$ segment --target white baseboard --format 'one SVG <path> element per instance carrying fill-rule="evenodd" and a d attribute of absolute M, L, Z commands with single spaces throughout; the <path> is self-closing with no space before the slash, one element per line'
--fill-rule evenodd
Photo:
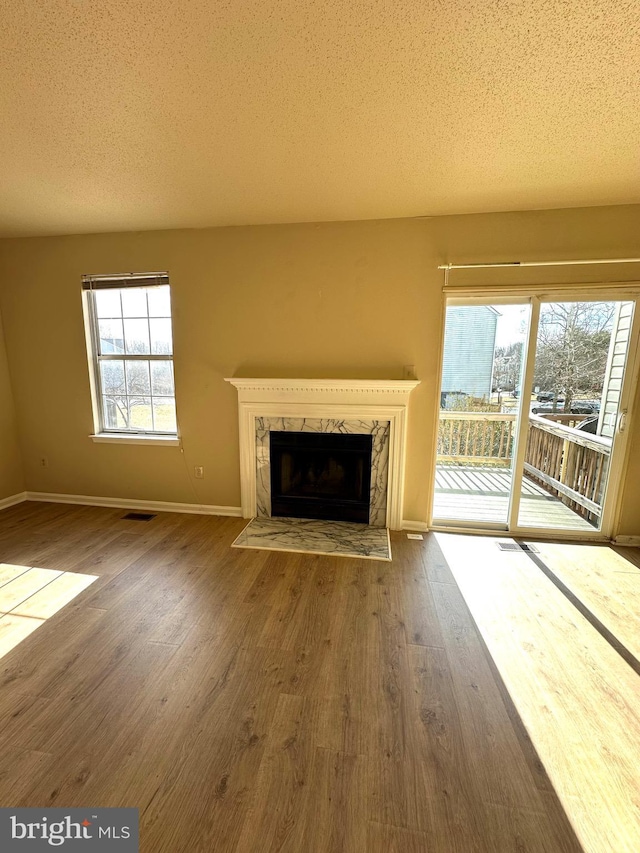
<path fill-rule="evenodd" d="M 157 501 L 150 501 L 107 497 L 26 491 L 0 500 L 0 510 L 25 501 L 46 502 L 148 511 L 154 511 L 234 517 L 242 517 L 242 508 L 238 507 Z M 401 530 L 428 532 L 430 528 L 426 522 L 406 520 L 402 521 Z M 616 544 L 635 545 L 640 545 L 640 537 L 618 537 Z"/>
<path fill-rule="evenodd" d="M 25 501 L 27 498 L 27 492 L 25 491 L 0 500 L 0 510 L 2 510 Z"/>
<path fill-rule="evenodd" d="M 36 492 L 28 491 L 22 499 L 32 501 L 82 505 L 150 511 L 174 512 L 179 513 L 242 517 L 242 507 L 223 506 L 131 499 Z"/>
<path fill-rule="evenodd" d="M 422 532 L 428 532 L 430 528 L 426 522 L 418 521 L 413 521 L 404 519 L 402 522 L 401 527 L 402 530 L 406 530 Z"/>
<path fill-rule="evenodd" d="M 640 536 L 626 535 L 617 535 L 613 541 L 613 544 L 621 546 L 640 547 Z"/>

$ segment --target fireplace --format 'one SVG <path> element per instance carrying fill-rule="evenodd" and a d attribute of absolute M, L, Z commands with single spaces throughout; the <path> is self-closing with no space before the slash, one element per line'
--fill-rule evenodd
<path fill-rule="evenodd" d="M 367 500 L 365 478 L 369 476 L 368 515 L 362 509 L 360 518 L 373 527 L 401 529 L 404 482 L 407 410 L 411 391 L 420 383 L 416 380 L 361 380 L 231 378 L 226 380 L 238 389 L 242 513 L 245 518 L 278 516 L 283 511 L 272 505 L 272 433 L 305 433 L 331 440 L 337 436 L 361 439 L 371 443 L 368 468 L 363 464 L 363 479 L 359 481 L 359 463 L 349 462 L 343 476 L 356 482 L 347 489 L 347 496 L 329 495 L 333 499 L 350 501 Z M 275 468 L 280 468 L 276 502 L 283 498 L 306 496 L 299 482 L 292 489 L 304 494 L 291 495 L 293 482 L 285 470 L 283 487 L 281 460 Z M 338 466 L 344 466 L 346 457 L 333 461 L 333 472 L 325 476 L 325 481 L 343 480 Z M 310 517 L 307 508 L 301 517 Z M 316 453 L 307 447 L 303 453 Z"/>
<path fill-rule="evenodd" d="M 371 434 L 350 434 L 283 431 L 270 431 L 271 482 L 271 513 L 275 516 L 307 518 L 368 523 L 370 511 L 370 493 L 373 438 Z"/>

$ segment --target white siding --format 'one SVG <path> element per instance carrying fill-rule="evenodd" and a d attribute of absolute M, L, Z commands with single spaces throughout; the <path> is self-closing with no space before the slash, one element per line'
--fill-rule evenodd
<path fill-rule="evenodd" d="M 619 409 L 620 395 L 627 353 L 633 310 L 633 303 L 629 302 L 618 303 L 612 333 L 612 339 L 603 391 L 602 406 L 598 428 L 598 434 L 613 438 L 616 422 Z"/>
<path fill-rule="evenodd" d="M 490 397 L 496 333 L 498 315 L 495 310 L 487 306 L 448 306 L 446 314 L 446 318 L 442 381 L 441 392 L 463 392 L 476 397 Z"/>

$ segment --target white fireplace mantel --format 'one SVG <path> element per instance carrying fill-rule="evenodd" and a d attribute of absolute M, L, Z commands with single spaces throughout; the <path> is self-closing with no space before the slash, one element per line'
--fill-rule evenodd
<path fill-rule="evenodd" d="M 407 412 L 410 392 L 421 383 L 417 380 L 366 380 L 227 378 L 238 391 L 242 506 L 243 516 L 248 519 L 257 515 L 256 483 L 257 479 L 256 419 L 282 418 L 341 421 L 386 421 L 389 425 L 389 449 L 386 506 L 386 526 L 396 529 L 401 529 L 404 485 Z"/>

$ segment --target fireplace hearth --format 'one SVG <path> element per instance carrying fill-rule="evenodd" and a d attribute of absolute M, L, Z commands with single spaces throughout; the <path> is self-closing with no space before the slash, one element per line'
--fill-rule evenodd
<path fill-rule="evenodd" d="M 369 523 L 371 470 L 373 436 L 366 434 L 322 433 L 286 431 L 270 431 L 271 482 L 271 511 L 273 516 L 358 522 L 365 524 Z"/>

